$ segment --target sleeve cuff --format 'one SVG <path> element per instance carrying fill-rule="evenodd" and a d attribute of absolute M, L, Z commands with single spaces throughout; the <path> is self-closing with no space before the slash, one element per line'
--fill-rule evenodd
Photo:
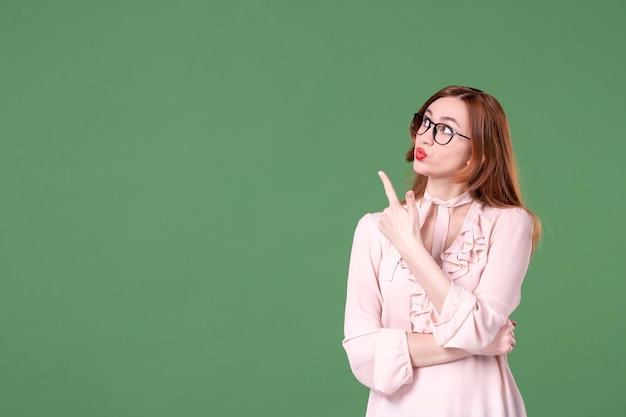
<path fill-rule="evenodd" d="M 413 370 L 411 362 L 406 334 L 403 330 L 382 328 L 380 331 L 376 346 L 376 356 L 374 364 L 374 390 L 385 395 L 390 395 L 397 391 L 401 386 L 411 383 L 413 379 Z"/>

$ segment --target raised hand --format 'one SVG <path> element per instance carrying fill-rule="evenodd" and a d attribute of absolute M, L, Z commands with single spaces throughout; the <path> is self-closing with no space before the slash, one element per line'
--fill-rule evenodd
<path fill-rule="evenodd" d="M 503 355 L 511 353 L 516 343 L 514 332 L 517 322 L 510 320 L 509 319 L 499 331 L 494 341 L 479 353 L 482 355 L 490 356 Z"/>
<path fill-rule="evenodd" d="M 417 245 L 423 245 L 421 235 L 419 214 L 415 202 L 415 196 L 413 191 L 411 190 L 406 193 L 406 206 L 403 206 L 397 196 L 394 188 L 388 177 L 383 171 L 379 171 L 378 173 L 383 185 L 389 204 L 389 206 L 383 210 L 379 225 L 379 229 L 396 248 L 402 254 L 409 252 Z"/>

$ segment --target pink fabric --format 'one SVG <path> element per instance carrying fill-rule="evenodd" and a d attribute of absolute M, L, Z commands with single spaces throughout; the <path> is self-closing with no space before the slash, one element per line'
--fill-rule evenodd
<path fill-rule="evenodd" d="M 457 238 L 441 255 L 440 266 L 453 282 L 440 314 L 436 313 L 423 290 L 390 242 L 378 231 L 379 213 L 364 215 L 356 228 L 349 269 L 343 343 L 353 372 L 358 380 L 371 389 L 366 417 L 416 417 L 423 416 L 452 417 L 522 417 L 526 415 L 523 401 L 509 368 L 506 356 L 494 357 L 476 355 L 450 363 L 420 368 L 412 368 L 407 343 L 406 332 L 432 333 L 440 346 L 459 348 L 477 354 L 489 344 L 520 302 L 521 285 L 529 263 L 531 251 L 532 220 L 526 211 L 518 208 L 498 209 L 473 202 Z M 423 219 L 428 207 L 417 205 Z"/>
<path fill-rule="evenodd" d="M 432 244 L 431 253 L 434 259 L 438 262 L 440 262 L 442 254 L 448 234 L 449 223 L 450 217 L 449 208 L 456 207 L 472 202 L 472 198 L 468 190 L 467 191 L 454 198 L 446 201 L 431 197 L 428 192 L 425 192 L 424 196 L 426 203 L 424 209 L 426 213 L 430 210 L 430 206 L 435 205 L 437 208 L 437 213 Z M 423 224 L 424 215 L 421 219 Z"/>

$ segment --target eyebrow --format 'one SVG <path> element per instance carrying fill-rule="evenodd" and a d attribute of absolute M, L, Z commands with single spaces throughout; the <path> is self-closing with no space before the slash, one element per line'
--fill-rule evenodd
<path fill-rule="evenodd" d="M 450 121 L 456 124 L 457 128 L 460 128 L 460 126 L 458 122 L 453 118 L 448 116 L 442 116 L 441 119 L 446 121 Z M 427 110 L 423 113 L 430 115 L 432 118 L 432 112 L 428 109 L 425 109 Z"/>

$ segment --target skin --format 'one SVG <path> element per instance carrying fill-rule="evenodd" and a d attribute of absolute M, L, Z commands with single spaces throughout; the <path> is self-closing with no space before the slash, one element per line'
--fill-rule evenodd
<path fill-rule="evenodd" d="M 381 231 L 397 249 L 415 277 L 422 286 L 437 312 L 441 312 L 446 297 L 452 285 L 451 281 L 434 260 L 430 253 L 433 238 L 435 217 L 427 214 L 422 230 L 414 192 L 410 190 L 405 194 L 406 206 L 401 203 L 390 180 L 384 172 L 380 171 L 379 176 L 382 182 L 389 205 L 383 212 L 379 226 Z M 455 197 L 467 189 L 467 184 L 453 182 L 455 175 L 468 164 L 471 153 L 471 145 L 469 140 L 456 136 L 446 145 L 440 145 L 433 141 L 432 128 L 423 134 L 416 136 L 416 146 L 424 149 L 428 157 L 420 161 L 416 159 L 413 166 L 416 172 L 428 177 L 427 190 L 431 196 L 445 200 Z M 453 361 L 471 355 L 460 349 L 449 349 L 438 346 L 431 334 L 406 333 L 413 367 L 426 366 Z M 466 104 L 456 97 L 443 97 L 432 103 L 424 113 L 435 123 L 445 123 L 458 132 L 464 134 L 468 131 L 468 114 Z M 486 355 L 510 354 L 515 344 L 514 331 L 515 323 L 509 320 L 500 330 L 495 339 L 481 354 Z M 451 243 L 459 232 L 470 204 L 450 209 L 450 228 L 446 243 L 446 247 Z"/>

